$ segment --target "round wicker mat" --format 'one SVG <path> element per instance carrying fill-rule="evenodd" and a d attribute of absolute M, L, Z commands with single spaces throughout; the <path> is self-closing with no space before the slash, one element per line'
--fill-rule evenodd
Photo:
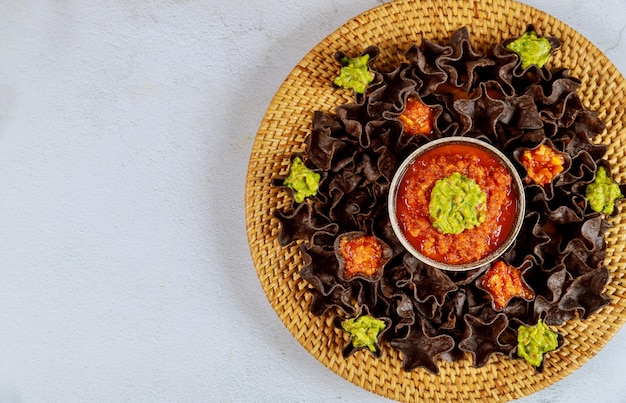
<path fill-rule="evenodd" d="M 285 325 L 302 346 L 327 367 L 354 384 L 383 396 L 400 401 L 488 401 L 508 401 L 536 392 L 567 376 L 596 354 L 620 328 L 626 320 L 626 207 L 623 203 L 620 214 L 610 220 L 613 225 L 606 236 L 608 247 L 606 263 L 612 275 L 605 292 L 613 301 L 586 321 L 574 319 L 558 329 L 565 337 L 565 346 L 549 356 L 543 374 L 537 374 L 528 364 L 502 356 L 493 356 L 489 364 L 479 369 L 473 368 L 471 358 L 453 363 L 439 360 L 440 374 L 434 375 L 419 369 L 410 373 L 402 371 L 400 355 L 387 345 L 379 361 L 363 350 L 345 360 L 340 353 L 347 340 L 346 336 L 332 326 L 332 316 L 315 317 L 309 313 L 309 295 L 304 281 L 298 276 L 302 261 L 296 246 L 281 248 L 276 239 L 279 227 L 271 211 L 290 205 L 290 199 L 286 192 L 270 186 L 271 177 L 287 176 L 290 154 L 303 150 L 314 110 L 333 111 L 337 105 L 352 101 L 350 91 L 334 91 L 330 84 L 338 70 L 332 56 L 340 49 L 349 54 L 358 54 L 368 45 L 378 45 L 382 53 L 377 60 L 379 68 L 386 69 L 398 63 L 401 57 L 399 50 L 421 42 L 422 38 L 443 42 L 459 27 L 468 26 L 475 50 L 485 52 L 492 43 L 523 34 L 528 23 L 533 23 L 541 34 L 560 38 L 564 44 L 550 62 L 552 67 L 567 67 L 583 81 L 579 93 L 588 107 L 599 112 L 607 127 L 600 140 L 609 146 L 607 156 L 617 182 L 626 183 L 626 84 L 622 75 L 593 44 L 562 22 L 534 8 L 507 0 L 398 0 L 370 10 L 350 20 L 312 49 L 289 74 L 273 99 L 259 128 L 250 157 L 246 181 L 245 205 L 248 240 L 255 268 L 269 301 Z"/>

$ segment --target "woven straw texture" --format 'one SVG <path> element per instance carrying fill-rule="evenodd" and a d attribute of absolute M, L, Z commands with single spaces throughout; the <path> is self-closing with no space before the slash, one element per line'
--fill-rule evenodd
<path fill-rule="evenodd" d="M 459 27 L 468 26 L 475 50 L 486 52 L 490 44 L 523 34 L 528 23 L 533 23 L 541 34 L 560 38 L 564 44 L 550 62 L 552 67 L 569 67 L 573 75 L 582 79 L 580 94 L 587 106 L 599 112 L 607 127 L 599 141 L 608 145 L 608 158 L 617 182 L 626 183 L 626 86 L 623 76 L 594 45 L 562 22 L 534 8 L 507 0 L 399 0 L 375 8 L 352 19 L 322 41 L 303 58 L 287 77 L 273 99 L 259 128 L 250 157 L 246 181 L 245 199 L 247 232 L 252 257 L 260 281 L 271 304 L 284 324 L 303 347 L 327 367 L 354 384 L 380 395 L 399 401 L 508 401 L 536 392 L 560 380 L 584 364 L 602 348 L 626 321 L 626 206 L 622 203 L 620 215 L 611 218 L 612 227 L 606 236 L 608 247 L 606 263 L 611 275 L 606 291 L 613 301 L 586 321 L 574 319 L 559 329 L 566 341 L 563 348 L 551 354 L 542 374 L 537 374 L 528 364 L 502 356 L 493 356 L 489 364 L 479 369 L 473 368 L 471 357 L 452 364 L 439 359 L 440 372 L 437 376 L 419 369 L 410 373 L 402 371 L 400 354 L 385 345 L 383 357 L 377 360 L 362 350 L 347 359 L 342 358 L 341 351 L 348 338 L 332 325 L 332 316 L 315 317 L 308 312 L 310 299 L 305 282 L 298 275 L 302 262 L 297 246 L 281 248 L 276 239 L 280 227 L 271 212 L 289 205 L 290 199 L 286 192 L 270 186 L 271 178 L 287 176 L 290 154 L 304 150 L 304 138 L 308 133 L 313 112 L 317 110 L 332 111 L 338 105 L 352 101 L 350 91 L 334 91 L 329 84 L 338 72 L 332 55 L 340 49 L 349 54 L 359 54 L 367 45 L 378 45 L 381 51 L 378 61 L 386 69 L 397 64 L 401 57 L 397 50 L 421 43 L 422 37 L 443 43 Z"/>

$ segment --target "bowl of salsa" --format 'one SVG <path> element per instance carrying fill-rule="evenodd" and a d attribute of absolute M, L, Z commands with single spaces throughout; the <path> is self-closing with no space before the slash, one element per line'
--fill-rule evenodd
<path fill-rule="evenodd" d="M 523 224 L 525 209 L 525 199 L 522 181 L 513 163 L 498 149 L 481 140 L 465 137 L 448 137 L 429 142 L 412 153 L 398 168 L 391 183 L 388 204 L 390 221 L 396 235 L 405 248 L 423 263 L 445 270 L 458 271 L 475 269 L 494 261 L 511 247 Z"/>

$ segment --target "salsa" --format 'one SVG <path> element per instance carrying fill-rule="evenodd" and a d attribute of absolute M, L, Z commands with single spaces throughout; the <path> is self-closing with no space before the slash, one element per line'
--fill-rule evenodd
<path fill-rule="evenodd" d="M 383 256 L 383 248 L 374 236 L 369 235 L 351 239 L 342 238 L 339 245 L 340 252 L 345 260 L 344 276 L 347 279 L 360 275 L 367 277 L 371 277 L 375 275 L 382 266 Z"/>
<path fill-rule="evenodd" d="M 430 107 L 426 105 L 418 99 L 414 98 L 408 98 L 404 112 L 399 116 L 399 120 L 403 123 L 404 133 L 411 135 L 429 135 L 432 131 L 432 112 Z"/>
<path fill-rule="evenodd" d="M 523 280 L 521 271 L 509 265 L 502 261 L 498 261 L 487 271 L 482 280 L 481 284 L 491 295 L 493 299 L 494 305 L 497 310 L 502 310 L 513 297 L 520 297 L 526 300 L 530 300 L 534 297 L 534 293 Z"/>
<path fill-rule="evenodd" d="M 521 162 L 526 169 L 528 177 L 536 183 L 540 185 L 544 185 L 552 181 L 554 177 L 564 170 L 564 156 L 550 147 L 542 143 L 538 148 L 531 150 L 525 150 L 521 158 Z"/>
<path fill-rule="evenodd" d="M 514 225 L 517 209 L 517 203 L 511 175 L 495 156 L 476 146 L 460 144 L 448 144 L 427 151 L 416 159 L 408 168 L 399 184 L 396 202 L 397 219 L 401 230 L 409 242 L 423 255 L 438 262 L 449 264 L 463 264 L 477 261 L 487 256 L 504 242 Z M 431 194 L 437 182 L 456 173 L 472 180 L 486 196 L 485 218 L 480 224 L 456 234 L 442 233 L 433 226 L 433 218 L 430 213 Z"/>

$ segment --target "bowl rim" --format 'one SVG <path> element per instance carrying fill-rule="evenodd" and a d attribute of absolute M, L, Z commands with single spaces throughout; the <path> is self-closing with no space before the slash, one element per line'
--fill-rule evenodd
<path fill-rule="evenodd" d="M 390 186 L 388 196 L 388 216 L 395 235 L 406 250 L 423 263 L 442 270 L 451 271 L 469 271 L 489 264 L 501 257 L 514 244 L 523 225 L 526 207 L 526 199 L 522 180 L 512 160 L 497 148 L 485 141 L 470 137 L 453 136 L 433 140 L 421 146 L 410 154 L 400 165 L 394 174 Z M 396 202 L 399 186 L 407 170 L 418 157 L 432 149 L 451 144 L 462 144 L 477 147 L 487 152 L 493 156 L 507 169 L 513 180 L 512 184 L 516 195 L 517 203 L 517 209 L 514 223 L 504 242 L 488 255 L 478 260 L 461 264 L 449 264 L 437 261 L 422 254 L 411 244 L 404 234 L 399 224 L 396 212 Z"/>

